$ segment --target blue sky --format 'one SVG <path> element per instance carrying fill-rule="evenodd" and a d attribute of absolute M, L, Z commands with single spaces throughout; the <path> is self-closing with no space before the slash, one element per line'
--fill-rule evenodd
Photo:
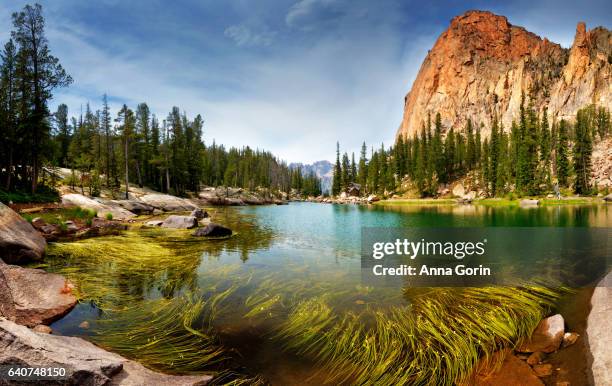
<path fill-rule="evenodd" d="M 428 50 L 453 17 L 471 9 L 485 9 L 507 16 L 511 22 L 567 47 L 572 43 L 577 21 L 585 21 L 588 29 L 601 24 L 610 28 L 612 1 L 495 1 L 299 0 L 147 1 L 101 0 L 95 1 L 55 0 L 42 2 L 47 22 L 47 33 L 52 50 L 75 80 L 73 85 L 56 93 L 51 109 L 59 103 L 67 103 L 71 113 L 75 114 L 89 101 L 94 110 L 100 107 L 102 94 L 107 93 L 114 109 L 124 102 L 133 107 L 144 100 L 162 120 L 174 105 L 178 106 L 192 117 L 199 112 L 205 119 L 204 141 L 236 146 L 248 145 L 270 150 L 288 162 L 308 162 L 335 157 L 335 141 L 340 140 L 343 149 L 358 152 L 362 140 L 378 146 L 391 143 L 402 116 L 403 100 Z M 10 14 L 28 2 L 11 0 L 0 4 L 0 40 L 3 44 L 8 38 L 11 25 Z"/>

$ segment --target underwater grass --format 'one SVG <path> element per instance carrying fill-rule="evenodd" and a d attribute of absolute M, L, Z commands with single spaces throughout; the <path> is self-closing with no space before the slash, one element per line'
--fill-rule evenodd
<path fill-rule="evenodd" d="M 210 309 L 215 301 L 214 297 L 207 299 L 200 299 L 190 296 L 184 296 L 179 298 L 149 300 L 129 309 L 110 313 L 96 323 L 101 330 L 91 339 L 102 346 L 129 358 L 137 360 L 147 367 L 173 373 L 178 368 L 183 373 L 201 373 L 202 369 L 226 360 L 225 355 L 210 325 Z"/>
<path fill-rule="evenodd" d="M 299 264 L 288 268 L 299 274 L 288 280 L 284 272 L 242 271 L 239 264 L 206 264 L 204 272 L 200 266 L 203 258 L 208 258 L 233 240 L 207 243 L 189 237 L 189 232 L 152 229 L 137 229 L 115 236 L 52 244 L 49 250 L 51 270 L 64 274 L 75 283 L 80 299 L 92 301 L 102 312 L 102 318 L 92 324 L 93 340 L 102 346 L 136 360 L 153 369 L 177 374 L 206 372 L 215 372 L 215 384 L 264 384 L 263 378 L 246 376 L 235 369 L 236 352 L 223 346 L 219 333 L 224 321 L 240 317 L 253 324 L 274 320 L 266 337 L 275 340 L 287 350 L 315 359 L 330 383 L 451 385 L 467 381 L 478 361 L 488 360 L 492 366 L 499 365 L 503 359 L 497 352 L 515 346 L 528 336 L 563 291 L 540 286 L 465 288 L 406 289 L 404 294 L 354 283 L 350 286 L 337 285 L 345 282 L 349 272 L 328 272 L 312 271 Z"/>
<path fill-rule="evenodd" d="M 286 342 L 286 348 L 315 358 L 330 376 L 329 383 L 350 382 L 356 384 L 402 384 L 445 385 L 460 384 L 468 379 L 480 358 L 492 359 L 497 351 L 517 345 L 528 336 L 562 292 L 542 287 L 523 287 L 519 288 L 487 287 L 486 288 L 434 289 L 425 296 L 416 296 L 409 307 L 394 307 L 385 311 L 367 311 L 359 315 L 350 312 L 343 315 L 336 314 L 324 296 L 303 301 L 290 314 L 279 334 Z M 504 360 L 502 356 L 496 356 L 496 361 Z"/>

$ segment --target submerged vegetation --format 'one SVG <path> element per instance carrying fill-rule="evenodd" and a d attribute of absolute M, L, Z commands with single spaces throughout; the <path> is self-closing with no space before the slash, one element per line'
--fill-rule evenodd
<path fill-rule="evenodd" d="M 248 228 L 257 225 L 245 223 L 237 227 L 244 231 L 229 240 L 194 241 L 186 230 L 134 229 L 122 235 L 52 245 L 50 249 L 50 269 L 63 274 L 75 282 L 81 300 L 90 302 L 100 310 L 100 317 L 92 323 L 93 340 L 101 346 L 141 362 L 151 368 L 174 373 L 213 372 L 219 379 L 235 384 L 264 382 L 255 374 L 245 374 L 237 352 L 225 340 L 233 331 L 224 327 L 233 323 L 265 326 L 267 339 L 273 339 L 290 351 L 316 361 L 330 385 L 344 381 L 361 384 L 453 384 L 466 380 L 480 358 L 500 358 L 492 354 L 506 347 L 512 347 L 526 337 L 554 303 L 561 291 L 538 287 L 505 288 L 501 287 L 420 290 L 406 289 L 403 294 L 381 288 L 365 287 L 351 280 L 347 272 L 314 272 L 310 266 L 288 261 L 283 272 L 272 270 L 254 270 L 240 263 L 222 263 L 216 258 L 225 248 L 239 253 L 247 242 L 251 248 Z M 289 278 L 284 274 L 288 270 L 294 274 Z"/>

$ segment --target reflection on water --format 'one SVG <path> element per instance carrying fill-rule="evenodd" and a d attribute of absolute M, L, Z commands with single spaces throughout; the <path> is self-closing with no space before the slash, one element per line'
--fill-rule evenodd
<path fill-rule="evenodd" d="M 460 319 L 453 309 L 457 294 L 423 290 L 378 288 L 361 284 L 360 241 L 362 227 L 376 227 L 599 226 L 612 225 L 609 206 L 521 208 L 495 208 L 469 205 L 421 207 L 416 206 L 372 207 L 295 203 L 288 206 L 267 206 L 211 209 L 214 221 L 230 227 L 237 233 L 226 240 L 209 240 L 193 238 L 190 231 L 172 231 L 164 229 L 133 229 L 122 235 L 52 245 L 49 254 L 50 270 L 64 274 L 76 283 L 83 301 L 73 312 L 52 326 L 59 333 L 86 336 L 109 348 L 142 361 L 148 366 L 174 372 L 198 371 L 192 367 L 180 367 L 171 358 L 176 356 L 165 339 L 148 343 L 153 328 L 131 314 L 135 310 L 156 315 L 160 323 L 169 323 L 169 340 L 178 340 L 182 357 L 195 360 L 203 353 L 202 338 L 192 334 L 195 329 L 212 348 L 206 347 L 211 363 L 220 355 L 235 352 L 236 365 L 252 375 L 260 374 L 273 383 L 286 384 L 299 381 L 300 374 L 312 373 L 310 358 L 319 358 L 322 353 L 304 349 L 319 347 L 309 339 L 309 330 L 317 336 L 340 342 L 352 336 L 378 343 L 376 350 L 399 356 L 398 360 L 428 363 L 434 359 L 421 357 L 402 346 L 392 354 L 381 341 L 392 338 L 376 335 L 389 323 L 408 323 L 411 307 L 418 307 L 433 318 L 436 309 Z M 525 292 L 518 298 L 508 297 L 503 306 L 526 324 L 511 325 L 515 335 L 530 328 L 554 294 Z M 359 363 L 363 359 L 354 353 L 326 352 L 327 358 L 343 358 L 343 364 L 333 363 L 336 367 L 346 367 L 350 379 L 365 379 L 366 375 L 355 371 L 345 362 Z M 461 298 L 469 300 L 464 307 L 482 306 L 487 294 L 471 292 Z M 330 379 L 328 373 L 310 380 L 316 384 Z M 290 355 L 278 355 L 281 345 L 288 345 Z M 85 330 L 77 326 L 86 319 L 92 328 Z M 487 303 L 482 312 L 498 307 L 498 303 Z M 170 308 L 179 315 L 165 315 L 161 310 Z M 370 372 L 380 371 L 383 365 L 377 362 Z M 493 348 L 483 346 L 475 350 L 486 353 Z M 470 367 L 472 362 L 466 361 L 458 374 Z M 155 352 L 144 350 L 144 346 L 157 348 Z M 200 310 L 196 316 L 187 313 L 194 309 Z M 163 318 L 179 320 L 178 325 Z M 405 331 L 418 327 L 402 326 Z M 411 373 L 406 369 L 407 382 Z M 341 331 L 332 326 L 344 326 Z"/>

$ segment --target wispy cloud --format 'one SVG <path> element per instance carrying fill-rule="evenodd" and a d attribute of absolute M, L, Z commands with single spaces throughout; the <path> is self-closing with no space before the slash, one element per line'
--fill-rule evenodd
<path fill-rule="evenodd" d="M 390 145 L 402 116 L 403 100 L 428 50 L 453 16 L 473 8 L 484 8 L 508 15 L 512 23 L 524 26 L 544 36 L 572 38 L 576 21 L 584 18 L 590 26 L 610 14 L 608 4 L 595 0 L 592 6 L 565 4 L 550 5 L 552 0 L 507 2 L 476 1 L 444 4 L 395 0 L 263 0 L 255 7 L 249 1 L 200 2 L 193 0 L 180 0 L 172 7 L 161 1 L 129 1 L 83 2 L 75 0 L 41 0 L 47 17 L 47 29 L 52 51 L 76 81 L 71 87 L 57 91 L 50 108 L 62 102 L 68 104 L 71 113 L 78 114 L 81 106 L 89 101 L 94 109 L 100 108 L 102 94 L 109 94 L 114 112 L 123 103 L 134 106 L 145 101 L 162 120 L 173 106 L 178 106 L 192 116 L 200 112 L 205 118 L 205 142 L 213 140 L 231 146 L 248 145 L 269 150 L 288 161 L 312 162 L 321 159 L 333 159 L 337 139 L 347 151 L 358 151 L 362 141 L 378 146 L 383 142 Z M 25 0 L 16 0 L 0 8 L 0 25 L 10 26 L 10 13 L 22 7 Z M 9 36 L 10 27 L 0 31 L 2 44 Z"/>
<path fill-rule="evenodd" d="M 259 27 L 257 31 L 256 27 L 252 27 L 242 24 L 232 25 L 225 29 L 224 34 L 227 37 L 233 39 L 238 46 L 269 46 L 273 42 L 276 32 L 270 30 L 266 27 Z"/>

